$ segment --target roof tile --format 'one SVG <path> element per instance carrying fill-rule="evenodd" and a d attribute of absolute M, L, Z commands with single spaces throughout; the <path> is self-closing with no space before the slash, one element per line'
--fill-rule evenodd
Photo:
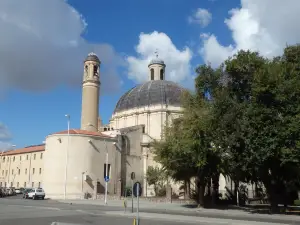
<path fill-rule="evenodd" d="M 70 134 L 86 135 L 96 136 L 103 137 L 111 138 L 111 137 L 100 132 L 89 131 L 85 130 L 75 129 L 71 129 L 69 130 Z M 62 131 L 54 133 L 52 134 L 68 134 L 68 130 L 63 130 L 65 131 Z"/>
<path fill-rule="evenodd" d="M 30 146 L 23 148 L 12 150 L 4 152 L 2 153 L 4 154 L 0 154 L 0 155 L 5 156 L 20 154 L 35 152 L 45 151 L 45 144 L 41 144 L 43 145 L 38 145 Z"/>

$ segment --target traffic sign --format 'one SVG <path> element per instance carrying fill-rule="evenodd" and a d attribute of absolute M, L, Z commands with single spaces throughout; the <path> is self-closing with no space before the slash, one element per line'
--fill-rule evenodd
<path fill-rule="evenodd" d="M 135 197 L 140 196 L 141 196 L 142 192 L 142 188 L 140 183 L 138 182 L 136 182 L 133 186 L 133 194 Z"/>
<path fill-rule="evenodd" d="M 109 180 L 109 176 L 105 176 L 104 180 L 105 178 L 105 182 L 108 182 Z"/>
<path fill-rule="evenodd" d="M 133 171 L 131 174 L 131 180 L 134 180 L 135 178 L 135 173 Z"/>

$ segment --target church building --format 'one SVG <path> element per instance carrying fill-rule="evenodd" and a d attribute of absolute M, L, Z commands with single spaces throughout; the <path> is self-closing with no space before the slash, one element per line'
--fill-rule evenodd
<path fill-rule="evenodd" d="M 146 181 L 146 174 L 148 166 L 155 166 L 150 145 L 151 141 L 161 139 L 164 127 L 180 116 L 182 112 L 181 104 L 181 96 L 185 89 L 173 82 L 165 79 L 166 64 L 157 56 L 148 64 L 148 81 L 133 88 L 126 92 L 117 103 L 108 125 L 103 125 L 99 115 L 99 96 L 101 85 L 100 60 L 94 53 L 90 53 L 84 61 L 83 71 L 81 121 L 81 129 L 70 129 L 50 134 L 46 138 L 44 144 L 5 152 L 0 155 L 0 186 L 13 187 L 43 187 L 49 198 L 82 198 L 86 194 L 94 197 L 98 194 L 103 194 L 107 180 L 107 189 L 109 195 L 122 195 L 126 187 L 131 187 L 131 173 L 135 172 L 135 180 L 141 183 L 144 196 L 154 196 L 154 187 L 149 187 Z M 69 121 L 70 116 L 66 115 Z"/>

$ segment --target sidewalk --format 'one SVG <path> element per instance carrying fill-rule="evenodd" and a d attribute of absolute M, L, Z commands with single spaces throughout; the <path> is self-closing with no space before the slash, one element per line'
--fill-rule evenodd
<path fill-rule="evenodd" d="M 203 218 L 204 217 L 214 219 L 224 219 L 253 221 L 269 222 L 276 223 L 280 222 L 281 224 L 293 222 L 300 225 L 300 216 L 290 215 L 279 215 L 261 214 L 248 212 L 241 209 L 210 209 L 198 208 L 193 205 L 188 205 L 173 203 L 160 203 L 150 202 L 146 200 L 141 200 L 139 204 L 139 208 L 141 213 L 150 213 L 151 215 L 155 214 L 155 217 L 162 214 L 166 214 L 170 217 L 178 216 L 199 217 Z M 59 202 L 71 204 L 86 205 L 94 205 L 105 206 L 104 200 L 59 200 Z M 124 204 L 123 200 L 109 200 L 107 206 L 114 207 L 119 211 L 115 211 L 115 213 L 124 213 Z M 128 214 L 133 215 L 130 213 L 131 209 L 131 199 L 127 199 L 127 210 Z M 136 199 L 134 199 L 134 211 L 136 211 L 136 205 L 137 207 Z"/>
<path fill-rule="evenodd" d="M 169 221 L 185 223 L 200 224 L 206 223 L 204 224 L 223 225 L 276 225 L 289 225 L 289 223 L 275 223 L 252 221 L 238 220 L 214 218 L 201 217 L 191 216 L 173 215 L 171 216 L 167 214 L 147 213 L 143 212 L 139 213 L 139 219 L 142 224 L 143 220 L 144 219 L 148 219 L 160 221 Z M 137 218 L 137 214 L 135 213 L 126 213 L 119 211 L 110 211 L 105 213 L 106 215 L 113 216 L 121 216 L 129 218 Z"/>

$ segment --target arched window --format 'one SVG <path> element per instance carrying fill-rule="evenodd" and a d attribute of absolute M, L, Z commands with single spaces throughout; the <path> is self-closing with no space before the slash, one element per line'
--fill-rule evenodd
<path fill-rule="evenodd" d="M 163 75 L 164 72 L 162 68 L 160 71 L 160 80 L 163 80 L 164 78 L 164 73 Z"/>
<path fill-rule="evenodd" d="M 94 76 L 98 76 L 98 66 L 94 65 L 94 71 L 93 72 Z"/>
<path fill-rule="evenodd" d="M 154 80 L 154 69 L 152 67 L 151 72 L 151 80 Z"/>

